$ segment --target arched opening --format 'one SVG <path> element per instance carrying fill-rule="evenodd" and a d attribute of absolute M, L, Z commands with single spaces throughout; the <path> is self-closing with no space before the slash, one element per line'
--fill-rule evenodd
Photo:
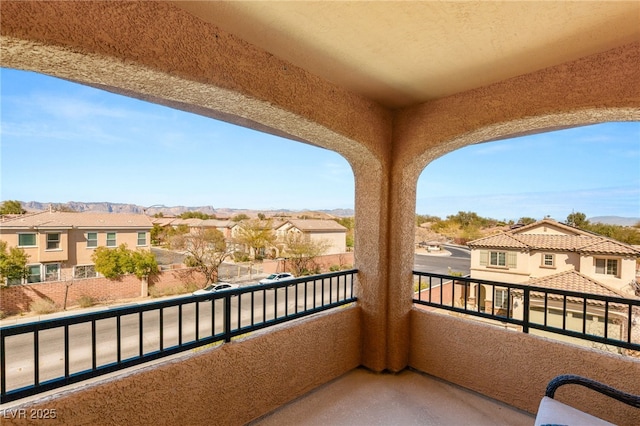
<path fill-rule="evenodd" d="M 467 146 L 437 159 L 425 168 L 418 182 L 416 242 L 429 240 L 431 245 L 440 244 L 445 250 L 436 253 L 423 250 L 416 244 L 415 269 L 423 272 L 468 277 L 465 281 L 471 288 L 468 299 L 456 307 L 492 316 L 496 323 L 553 338 L 559 338 L 546 330 L 528 330 L 528 324 L 541 327 L 552 324 L 560 328 L 577 327 L 570 322 L 578 322 L 581 330 L 590 328 L 592 323 L 582 323 L 585 318 L 597 324 L 611 322 L 596 307 L 578 304 L 550 307 L 566 293 L 572 291 L 584 295 L 585 300 L 594 295 L 613 298 L 636 299 L 635 287 L 640 264 L 637 246 L 640 240 L 640 122 L 609 122 Z M 454 286 L 455 278 L 449 278 L 451 284 L 440 282 L 441 287 Z M 586 339 L 574 341 L 586 346 L 593 345 Z M 523 321 L 520 325 L 509 323 L 510 318 Z M 606 332 L 599 330 L 590 333 L 605 336 Z"/>
<path fill-rule="evenodd" d="M 344 224 L 353 223 L 354 205 L 354 177 L 349 163 L 340 155 L 330 150 L 186 112 L 35 73 L 2 68 L 2 200 L 21 200 L 26 210 L 32 212 L 50 209 L 101 212 L 141 213 L 150 216 L 176 217 L 184 213 L 195 212 L 232 223 L 244 218 L 270 219 L 270 226 L 280 225 L 289 220 L 332 221 Z M 320 272 L 326 272 L 336 265 L 343 269 L 353 267 L 353 229 L 345 228 L 322 256 L 331 254 L 334 258 L 318 261 Z M 249 262 L 249 278 L 257 281 L 254 271 L 261 272 L 253 257 L 273 257 L 274 268 L 282 268 L 281 251 L 272 246 L 247 249 L 250 259 L 228 259 L 233 263 Z M 58 277 L 76 276 L 76 266 L 70 260 Z M 236 278 L 244 268 L 230 269 L 223 277 Z M 86 238 L 97 239 L 95 231 Z"/>

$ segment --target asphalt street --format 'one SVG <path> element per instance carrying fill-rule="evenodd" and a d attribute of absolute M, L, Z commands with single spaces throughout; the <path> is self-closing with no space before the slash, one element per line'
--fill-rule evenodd
<path fill-rule="evenodd" d="M 451 272 L 462 272 L 463 276 L 470 273 L 470 253 L 469 249 L 462 247 L 450 245 L 444 245 L 443 249 L 452 254 L 450 255 L 424 254 L 416 254 L 414 257 L 414 270 L 421 272 L 426 272 L 440 274 L 448 274 Z"/>

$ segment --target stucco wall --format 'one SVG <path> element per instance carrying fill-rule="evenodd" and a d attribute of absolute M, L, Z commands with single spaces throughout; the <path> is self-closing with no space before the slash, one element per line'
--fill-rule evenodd
<path fill-rule="evenodd" d="M 253 335 L 215 348 L 199 351 L 192 355 L 158 365 L 57 395 L 51 399 L 44 399 L 12 408 L 13 413 L 24 407 L 29 413 L 31 409 L 55 409 L 57 419 L 45 421 L 49 425 L 147 424 L 152 425 L 241 425 L 263 415 L 318 386 L 342 375 L 360 364 L 360 309 L 355 307 L 340 309 Z M 29 424 L 28 420 L 3 419 L 3 426 Z"/>
<path fill-rule="evenodd" d="M 640 360 L 601 352 L 522 333 L 513 332 L 497 327 L 444 314 L 413 309 L 411 313 L 411 331 L 410 366 L 416 369 L 478 392 L 534 414 L 549 382 L 556 375 L 567 374 L 577 374 L 597 380 L 631 393 L 640 394 Z M 637 425 L 640 418 L 637 410 L 589 390 L 575 386 L 561 387 L 556 394 L 556 399 L 604 419 L 620 425 Z"/>

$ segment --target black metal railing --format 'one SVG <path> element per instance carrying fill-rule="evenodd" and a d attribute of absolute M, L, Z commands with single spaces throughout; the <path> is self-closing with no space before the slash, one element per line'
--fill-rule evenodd
<path fill-rule="evenodd" d="M 0 328 L 0 377 L 1 403 L 9 402 L 178 353 L 207 345 L 231 341 L 234 337 L 270 326 L 299 318 L 356 301 L 354 290 L 354 279 L 357 269 L 300 278 L 275 284 L 247 286 L 208 295 L 178 297 L 170 300 L 117 308 L 86 314 Z"/>
<path fill-rule="evenodd" d="M 632 299 L 576 292 L 572 291 L 460 277 L 414 271 L 414 303 L 447 310 L 521 327 L 523 332 L 528 333 L 533 329 L 588 341 L 617 348 L 640 351 L 640 299 Z"/>

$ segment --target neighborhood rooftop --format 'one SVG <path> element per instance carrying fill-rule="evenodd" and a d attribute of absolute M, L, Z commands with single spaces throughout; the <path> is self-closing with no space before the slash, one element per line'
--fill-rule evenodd
<path fill-rule="evenodd" d="M 552 220 L 546 219 L 533 224 L 469 242 L 468 245 L 473 248 L 488 247 L 511 249 L 565 251 L 583 253 L 640 256 L 640 250 L 628 245 L 609 238 L 577 229 Z M 574 235 L 542 234 L 528 234 L 523 232 L 531 229 L 542 225 L 553 226 L 572 233 Z"/>
<path fill-rule="evenodd" d="M 8 229 L 27 228 L 96 228 L 152 228 L 151 220 L 146 215 L 136 214 L 92 213 L 46 211 L 30 214 L 26 214 L 9 219 L 0 223 L 0 227 Z"/>

